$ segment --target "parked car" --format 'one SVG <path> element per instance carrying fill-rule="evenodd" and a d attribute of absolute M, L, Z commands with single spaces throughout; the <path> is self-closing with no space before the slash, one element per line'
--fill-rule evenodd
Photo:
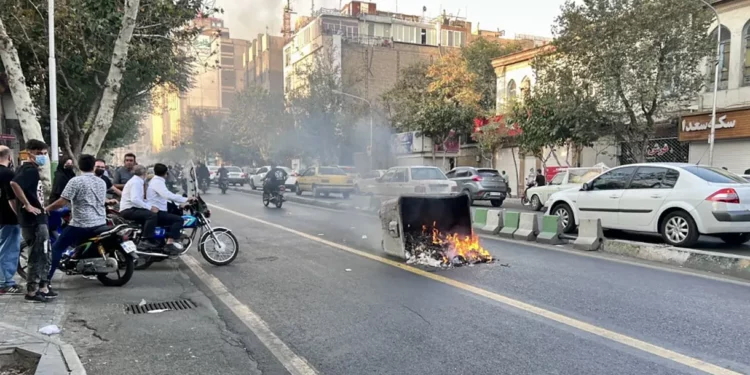
<path fill-rule="evenodd" d="M 296 194 L 300 195 L 305 191 L 311 191 L 316 198 L 322 195 L 327 196 L 331 193 L 340 193 L 345 199 L 349 198 L 350 194 L 354 191 L 353 178 L 348 176 L 343 170 L 337 167 L 311 167 L 304 171 L 297 179 L 295 189 Z"/>
<path fill-rule="evenodd" d="M 341 169 L 349 176 L 355 179 L 359 178 L 361 176 L 360 175 L 357 170 L 356 167 L 350 166 L 336 166 Z"/>
<path fill-rule="evenodd" d="M 264 166 L 257 169 L 255 174 L 249 176 L 249 181 L 250 187 L 254 190 L 262 188 L 263 184 L 263 179 L 270 170 L 272 166 Z M 287 189 L 294 189 L 298 173 L 290 168 L 286 167 L 278 167 L 285 170 L 288 175 L 288 177 L 284 184 Z"/>
<path fill-rule="evenodd" d="M 715 236 L 732 245 L 742 244 L 750 240 L 750 182 L 735 174 L 719 168 L 699 165 L 671 163 L 646 163 L 621 166 L 607 171 L 581 186 L 552 194 L 546 203 L 547 213 L 560 216 L 565 232 L 572 232 L 583 219 L 600 219 L 603 228 L 642 232 L 659 233 L 665 242 L 673 246 L 692 247 L 701 235 Z"/>
<path fill-rule="evenodd" d="M 529 199 L 529 202 L 532 209 L 538 211 L 542 209 L 551 195 L 556 192 L 569 189 L 573 187 L 578 187 L 604 172 L 608 168 L 600 167 L 592 167 L 588 168 L 572 168 L 562 169 L 544 186 L 540 186 L 529 188 L 526 195 Z"/>
<path fill-rule="evenodd" d="M 218 183 L 217 170 L 218 172 L 219 166 L 207 166 L 207 167 L 209 171 L 209 179 L 210 183 Z"/>
<path fill-rule="evenodd" d="M 458 193 L 458 186 L 456 182 L 449 180 L 440 168 L 429 166 L 406 166 L 404 167 L 394 167 L 389 169 L 381 178 L 377 179 L 374 189 L 374 194 L 386 196 L 417 195 L 427 194 L 432 195 L 453 195 Z"/>
<path fill-rule="evenodd" d="M 377 179 L 381 178 L 386 172 L 386 170 L 372 170 L 372 171 L 365 173 L 361 178 L 355 179 L 354 186 L 355 192 L 358 194 L 375 194 L 375 187 L 377 183 Z"/>
<path fill-rule="evenodd" d="M 288 176 L 286 181 L 285 182 L 285 186 L 288 191 L 295 191 L 296 187 L 297 178 L 299 177 L 299 173 L 291 168 L 287 167 L 280 167 L 285 170 Z"/>
<path fill-rule="evenodd" d="M 459 192 L 469 196 L 470 204 L 478 200 L 489 200 L 494 207 L 500 207 L 507 196 L 507 185 L 505 181 L 498 171 L 494 169 L 467 167 L 458 167 L 447 173 L 447 177 L 451 180 L 457 183 Z"/>

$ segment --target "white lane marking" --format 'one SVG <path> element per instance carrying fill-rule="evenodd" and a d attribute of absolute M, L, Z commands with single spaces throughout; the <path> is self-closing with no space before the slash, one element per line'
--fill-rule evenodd
<path fill-rule="evenodd" d="M 330 241 L 270 222 L 243 214 L 217 205 L 209 204 L 210 206 L 242 218 L 272 227 L 330 247 L 334 248 L 391 266 L 468 292 L 541 317 L 620 344 L 660 357 L 709 374 L 718 375 L 741 375 L 741 373 L 707 362 L 622 334 L 533 305 L 440 275 L 412 267 L 408 265 Z"/>
<path fill-rule="evenodd" d="M 293 352 L 281 339 L 272 332 L 267 323 L 260 318 L 257 314 L 231 294 L 225 285 L 216 277 L 207 273 L 197 261 L 192 256 L 185 256 L 180 258 L 208 287 L 258 338 L 292 375 L 316 375 L 318 374 L 306 360 Z"/>

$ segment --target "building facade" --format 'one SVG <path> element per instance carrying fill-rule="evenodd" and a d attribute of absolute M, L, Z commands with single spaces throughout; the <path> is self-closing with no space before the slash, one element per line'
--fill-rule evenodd
<path fill-rule="evenodd" d="M 731 172 L 741 173 L 750 168 L 750 153 L 746 151 L 750 146 L 750 0 L 714 0 L 713 5 L 719 14 L 721 29 L 719 89 L 716 99 L 717 103 L 717 125 L 715 131 L 715 142 L 713 160 L 713 166 L 728 168 Z M 708 140 L 710 132 L 714 81 L 714 66 L 711 62 L 716 59 L 712 58 L 704 64 L 707 81 L 704 91 L 699 94 L 691 113 L 687 113 L 683 115 L 678 126 L 679 140 L 689 142 L 689 162 L 708 164 L 709 148 Z M 709 30 L 712 42 L 716 44 L 718 24 L 714 21 Z"/>
<path fill-rule="evenodd" d="M 284 38 L 280 36 L 273 36 L 267 34 L 259 34 L 257 38 L 251 42 L 248 52 L 248 57 L 246 73 L 247 77 L 246 80 L 248 84 L 253 84 L 262 88 L 272 94 L 283 94 L 283 58 Z"/>

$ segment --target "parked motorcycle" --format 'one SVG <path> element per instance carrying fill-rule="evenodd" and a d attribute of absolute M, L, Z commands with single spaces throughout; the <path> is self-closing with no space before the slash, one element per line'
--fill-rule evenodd
<path fill-rule="evenodd" d="M 264 191 L 263 196 L 263 203 L 267 208 L 271 204 L 275 204 L 276 208 L 281 208 L 285 200 L 284 196 L 285 190 L 285 186 L 281 185 L 277 190 L 272 190 L 271 194 Z"/>

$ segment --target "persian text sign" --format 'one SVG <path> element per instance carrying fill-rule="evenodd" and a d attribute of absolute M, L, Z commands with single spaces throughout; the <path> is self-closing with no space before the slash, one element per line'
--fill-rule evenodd
<path fill-rule="evenodd" d="M 750 138 L 750 109 L 730 111 L 716 113 L 717 117 L 715 127 L 715 139 L 723 139 Z M 708 140 L 712 123 L 711 114 L 702 114 L 698 115 L 683 116 L 679 125 L 679 141 L 697 141 Z"/>

